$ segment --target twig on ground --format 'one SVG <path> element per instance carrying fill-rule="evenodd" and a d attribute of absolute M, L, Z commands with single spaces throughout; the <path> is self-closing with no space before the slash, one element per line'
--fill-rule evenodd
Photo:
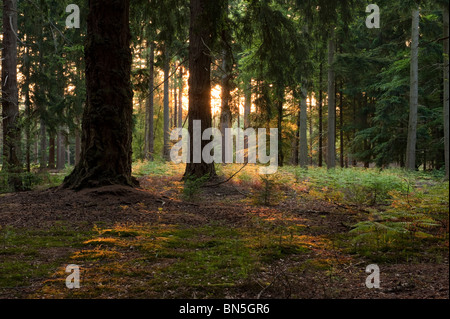
<path fill-rule="evenodd" d="M 217 183 L 218 184 L 206 185 L 202 186 L 203 188 L 216 187 L 217 187 L 223 184 L 227 183 L 231 180 L 245 168 L 248 164 L 249 163 L 245 163 L 242 167 L 229 178 L 227 180 Z"/>
<path fill-rule="evenodd" d="M 274 284 L 278 277 L 282 275 L 283 273 L 284 272 L 279 272 L 275 277 L 271 283 L 260 291 L 258 294 L 256 299 L 260 299 L 262 294 L 269 288 Z"/>

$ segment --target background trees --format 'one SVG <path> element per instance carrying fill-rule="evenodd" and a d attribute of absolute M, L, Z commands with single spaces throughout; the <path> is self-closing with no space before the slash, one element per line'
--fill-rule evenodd
<path fill-rule="evenodd" d="M 231 0 L 218 2 L 213 6 L 186 0 L 154 1 L 138 0 L 131 3 L 129 25 L 131 31 L 130 46 L 132 57 L 131 83 L 133 91 L 131 124 L 126 123 L 127 130 L 132 130 L 132 161 L 167 158 L 171 144 L 167 135 L 173 127 L 192 127 L 193 119 L 202 119 L 204 127 L 277 127 L 279 131 L 279 163 L 335 167 L 338 159 L 340 166 L 398 166 L 413 169 L 448 171 L 448 98 L 448 26 L 447 3 L 440 1 L 378 1 L 381 11 L 381 29 L 368 29 L 365 25 L 367 1 L 325 1 Z M 55 169 L 61 170 L 78 162 L 81 154 L 81 127 L 83 109 L 88 109 L 84 53 L 84 44 L 87 37 L 87 2 L 81 0 L 81 29 L 69 29 L 65 27 L 67 1 L 25 1 L 17 3 L 17 27 L 8 8 L 16 2 L 5 0 L 3 9 L 2 72 L 2 163 L 4 172 L 15 167 L 16 172 Z M 213 165 L 188 165 L 186 173 L 195 175 L 214 174 Z M 198 23 L 196 9 L 208 13 Z M 18 69 L 18 82 L 14 84 L 14 71 Z M 414 26 L 411 11 L 415 7 Z M 20 185 L 19 179 L 10 183 Z"/>

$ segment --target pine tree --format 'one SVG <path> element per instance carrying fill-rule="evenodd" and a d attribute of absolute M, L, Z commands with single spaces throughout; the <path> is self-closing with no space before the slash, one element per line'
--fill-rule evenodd
<path fill-rule="evenodd" d="M 148 95 L 146 105 L 146 135 L 145 142 L 146 140 L 145 152 L 147 160 L 154 161 L 154 61 L 155 57 L 154 52 L 154 44 L 150 39 L 149 49 L 148 62 L 147 62 L 149 70 L 148 89 Z"/>
<path fill-rule="evenodd" d="M 130 80 L 131 74 L 131 60 L 129 18 L 130 0 L 119 1 L 99 0 L 89 2 L 88 28 L 86 43 L 86 66 L 87 102 L 83 116 L 82 152 L 80 158 L 80 162 L 70 176 L 66 178 L 64 184 L 65 188 L 80 189 L 115 184 L 132 186 L 136 184 L 131 175 L 131 157 L 133 97 Z"/>
<path fill-rule="evenodd" d="M 164 99 L 163 104 L 164 123 L 163 127 L 164 131 L 163 136 L 163 158 L 168 161 L 170 160 L 169 138 L 170 136 L 170 116 L 169 101 L 170 103 L 169 96 L 169 84 L 170 62 L 170 57 L 167 46 L 165 44 L 163 62 L 164 68 L 163 66 L 164 72 Z"/>
<path fill-rule="evenodd" d="M 450 141 L 449 126 L 449 8 L 447 4 L 446 8 L 444 5 L 444 11 L 443 15 L 444 19 L 444 73 L 444 112 L 443 110 L 444 118 L 444 141 L 445 159 L 446 179 L 449 179 L 450 154 L 449 139 Z"/>
<path fill-rule="evenodd" d="M 189 81 L 189 124 L 188 129 L 190 136 L 190 159 L 186 166 L 184 178 L 187 179 L 193 176 L 197 178 L 201 178 L 207 175 L 211 178 L 216 175 L 214 163 L 205 163 L 200 153 L 209 141 L 195 141 L 201 144 L 201 150 L 194 150 L 194 121 L 200 121 L 202 128 L 202 135 L 204 130 L 212 127 L 211 100 L 211 50 L 217 36 L 218 26 L 224 11 L 224 6 L 223 1 L 214 1 L 214 3 L 208 0 L 191 0 L 190 5 L 191 14 L 190 23 L 189 46 L 189 72 L 190 76 Z M 201 158 L 199 163 L 194 163 L 194 156 L 200 155 Z"/>
<path fill-rule="evenodd" d="M 17 68 L 17 40 L 16 36 L 17 28 L 17 0 L 3 0 L 3 43 L 2 66 L 2 107 L 3 129 L 3 170 L 9 174 L 9 185 L 19 191 L 22 187 L 22 182 L 19 175 L 22 171 L 21 162 L 19 155 L 20 147 L 19 106 L 18 101 Z"/>
<path fill-rule="evenodd" d="M 416 156 L 417 134 L 417 125 L 418 117 L 417 113 L 418 109 L 418 84 L 419 78 L 418 71 L 419 37 L 419 29 L 420 13 L 419 9 L 414 9 L 412 13 L 412 30 L 411 53 L 411 72 L 410 79 L 411 83 L 410 88 L 410 111 L 409 116 L 408 137 L 407 142 L 406 165 L 407 169 L 412 170 L 416 170 Z"/>
<path fill-rule="evenodd" d="M 336 165 L 336 114 L 335 91 L 335 73 L 333 64 L 334 62 L 335 49 L 334 28 L 332 28 L 328 42 L 328 108 L 328 117 L 327 158 L 327 165 L 328 169 L 333 169 Z"/>
<path fill-rule="evenodd" d="M 300 115 L 300 119 L 299 134 L 300 132 L 299 141 L 299 163 L 301 167 L 305 168 L 308 164 L 308 152 L 307 129 L 307 89 L 303 84 L 301 91 L 301 98 Z"/>

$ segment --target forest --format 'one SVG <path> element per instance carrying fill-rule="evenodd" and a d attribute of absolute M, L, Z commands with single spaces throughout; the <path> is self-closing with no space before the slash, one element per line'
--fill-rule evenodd
<path fill-rule="evenodd" d="M 1 12 L 0 231 L 0 299 L 446 299 L 449 295 L 449 0 L 2 0 Z"/>

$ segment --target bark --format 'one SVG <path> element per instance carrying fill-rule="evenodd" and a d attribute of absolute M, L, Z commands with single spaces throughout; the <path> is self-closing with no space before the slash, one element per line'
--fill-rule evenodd
<path fill-rule="evenodd" d="M 307 129 L 307 91 L 305 87 L 302 87 L 300 114 L 300 123 L 299 134 L 300 132 L 299 141 L 299 163 L 302 168 L 306 168 L 308 164 L 308 152 Z"/>
<path fill-rule="evenodd" d="M 339 112 L 340 110 L 339 119 L 340 141 L 340 164 L 341 168 L 344 168 L 345 166 L 344 160 L 345 156 L 344 151 L 344 132 L 343 128 L 344 122 L 343 100 L 343 94 L 341 90 L 339 93 Z"/>
<path fill-rule="evenodd" d="M 69 165 L 70 167 L 71 163 L 71 156 L 70 145 L 67 145 L 66 150 L 66 159 L 67 165 Z"/>
<path fill-rule="evenodd" d="M 49 147 L 48 164 L 48 168 L 51 169 L 55 169 L 56 167 L 55 160 L 56 152 L 55 154 L 56 146 L 55 135 L 52 133 L 50 133 L 49 140 Z"/>
<path fill-rule="evenodd" d="M 2 66 L 2 107 L 3 129 L 3 170 L 9 173 L 9 178 L 8 183 L 16 190 L 20 190 L 22 187 L 21 177 L 17 175 L 22 171 L 20 157 L 19 159 L 20 145 L 19 110 L 18 99 L 17 72 L 17 41 L 15 33 L 17 30 L 17 0 L 3 0 L 3 43 Z"/>
<path fill-rule="evenodd" d="M 40 169 L 42 170 L 46 168 L 47 166 L 47 148 L 46 131 L 46 127 L 43 119 L 41 116 L 40 123 Z M 41 109 L 40 105 L 38 108 Z"/>
<path fill-rule="evenodd" d="M 173 98 L 174 102 L 173 124 L 173 127 L 178 127 L 178 95 L 177 91 L 178 87 L 177 80 L 176 76 L 174 76 L 173 81 L 173 90 L 174 94 Z M 174 73 L 172 74 L 176 74 L 176 65 L 174 65 Z"/>
<path fill-rule="evenodd" d="M 354 139 L 356 136 L 356 128 L 358 124 L 357 121 L 357 107 L 359 103 L 359 98 L 356 96 L 354 96 L 353 107 L 353 126 L 352 135 Z M 356 158 L 353 158 L 352 161 L 352 166 L 355 167 L 357 166 L 357 162 Z"/>
<path fill-rule="evenodd" d="M 211 99 L 211 55 L 210 48 L 212 44 L 212 38 L 211 31 L 204 27 L 210 25 L 214 17 L 208 12 L 211 7 L 210 0 L 190 0 L 190 23 L 189 62 L 189 69 L 190 73 L 189 84 L 189 124 L 188 129 L 190 136 L 190 161 L 187 163 L 184 178 L 188 178 L 193 175 L 198 178 L 207 175 L 211 178 L 216 175 L 214 164 L 205 163 L 202 158 L 200 163 L 193 163 L 194 150 L 193 147 L 193 120 L 201 120 L 202 134 L 205 129 L 210 128 L 212 124 Z M 210 141 L 201 141 L 201 150 L 207 145 Z"/>
<path fill-rule="evenodd" d="M 246 85 L 245 90 L 245 94 L 244 115 L 244 130 L 248 129 L 250 126 L 250 118 L 252 99 L 252 93 L 251 80 Z M 244 160 L 246 164 L 248 161 L 248 138 L 246 135 L 244 138 L 245 159 Z"/>
<path fill-rule="evenodd" d="M 39 164 L 39 143 L 37 139 L 36 139 L 34 143 L 34 164 L 37 165 Z"/>
<path fill-rule="evenodd" d="M 132 133 L 133 93 L 130 80 L 132 57 L 130 47 L 129 10 L 130 0 L 117 1 L 105 0 L 89 1 L 88 27 L 85 50 L 87 95 L 87 103 L 83 116 L 82 149 L 79 163 L 72 174 L 65 179 L 64 187 L 78 190 L 116 184 L 134 186 L 137 182 L 131 177 Z"/>
<path fill-rule="evenodd" d="M 369 102 L 369 98 L 366 93 L 362 95 L 363 101 L 363 110 L 360 114 L 360 120 L 361 126 L 363 130 L 369 128 L 368 118 Z M 363 159 L 365 169 L 370 167 L 371 158 L 370 153 L 370 144 L 368 139 L 364 139 L 363 144 L 363 149 L 366 154 Z"/>
<path fill-rule="evenodd" d="M 29 53 L 29 48 L 25 48 L 24 61 L 24 73 L 25 83 L 24 87 L 25 103 L 25 112 L 26 116 L 25 127 L 25 141 L 26 145 L 25 148 L 26 156 L 25 154 L 26 160 L 26 171 L 31 173 L 31 111 L 30 88 L 30 61 L 28 51 Z"/>
<path fill-rule="evenodd" d="M 323 66 L 321 62 L 320 66 L 319 77 L 319 101 L 318 105 L 319 119 L 319 144 L 318 165 L 319 167 L 323 167 L 323 92 L 322 88 L 323 74 Z"/>
<path fill-rule="evenodd" d="M 250 82 L 246 85 L 245 93 L 245 97 L 244 114 L 244 129 L 246 129 L 250 127 L 250 118 L 252 99 L 252 90 Z"/>
<path fill-rule="evenodd" d="M 169 92 L 169 84 L 170 62 L 168 52 L 166 47 L 164 55 L 165 55 L 164 60 L 164 100 L 163 102 L 164 122 L 163 147 L 163 158 L 168 161 L 170 158 L 169 142 L 170 132 L 170 125 Z"/>
<path fill-rule="evenodd" d="M 292 165 L 297 166 L 299 165 L 299 155 L 300 149 L 299 151 L 300 139 L 300 133 L 301 113 L 301 103 L 299 103 L 299 108 L 296 121 L 297 121 L 297 128 L 296 132 L 295 137 L 292 144 Z"/>
<path fill-rule="evenodd" d="M 184 67 L 180 66 L 179 85 L 179 92 L 178 96 L 179 100 L 178 105 L 178 128 L 182 128 L 184 123 L 183 122 L 183 92 L 184 88 L 183 77 L 183 68 Z"/>
<path fill-rule="evenodd" d="M 310 100 L 309 117 L 308 119 L 309 123 L 309 154 L 310 152 L 309 157 L 310 165 L 313 166 L 314 162 L 313 155 L 312 157 L 313 151 L 313 108 L 312 97 Z"/>
<path fill-rule="evenodd" d="M 220 128 L 222 135 L 222 163 L 225 163 L 225 151 L 226 147 L 225 138 L 225 133 L 226 129 L 231 128 L 232 117 L 230 104 L 231 102 L 231 90 L 232 68 L 230 54 L 229 50 L 224 50 L 223 55 L 223 59 L 222 68 L 225 73 L 223 74 L 222 79 L 221 105 Z"/>
<path fill-rule="evenodd" d="M 81 136 L 79 131 L 78 128 L 77 128 L 75 132 L 75 165 L 78 165 L 80 161 L 81 145 Z"/>
<path fill-rule="evenodd" d="M 279 166 L 282 167 L 284 166 L 284 155 L 283 148 L 282 129 L 283 129 L 282 125 L 283 115 L 283 99 L 282 95 L 278 94 L 279 98 L 277 102 L 277 107 L 278 115 L 277 119 L 278 139 L 278 156 Z M 270 126 L 268 121 L 268 126 Z"/>
<path fill-rule="evenodd" d="M 57 154 L 56 169 L 58 170 L 62 170 L 65 168 L 66 156 L 65 151 L 66 153 L 66 145 L 64 133 L 62 128 L 59 128 L 57 134 L 57 141 L 56 145 L 57 147 Z"/>
<path fill-rule="evenodd" d="M 417 125 L 418 117 L 417 113 L 418 107 L 418 65 L 419 43 L 419 30 L 420 14 L 419 9 L 414 9 L 412 15 L 412 30 L 411 53 L 411 67 L 410 82 L 411 80 L 410 89 L 410 103 L 409 120 L 408 133 L 406 157 L 406 168 L 409 170 L 416 170 L 416 154 L 417 132 Z"/>
<path fill-rule="evenodd" d="M 449 180 L 449 165 L 450 155 L 449 138 L 450 140 L 449 131 L 449 14 L 449 10 L 448 6 L 444 8 L 444 113 L 444 133 L 445 155 L 445 159 L 446 179 Z"/>
<path fill-rule="evenodd" d="M 46 126 L 45 119 L 46 108 L 44 102 L 43 104 L 42 91 L 43 91 L 39 83 L 39 82 L 35 83 L 35 88 L 34 92 L 36 103 L 36 108 L 39 114 L 40 118 L 40 151 L 39 156 L 40 166 L 40 170 L 43 170 L 47 168 L 47 130 Z M 45 72 L 43 60 L 43 53 L 42 46 L 40 42 L 38 42 L 39 56 L 38 72 L 42 73 Z M 42 27 L 40 24 L 38 27 Z"/>
<path fill-rule="evenodd" d="M 154 160 L 153 153 L 154 155 L 154 44 L 151 42 L 149 46 L 150 54 L 148 58 L 149 76 L 149 80 L 148 87 L 149 93 L 146 104 L 146 125 L 147 129 L 146 136 L 146 148 L 145 152 L 147 160 L 152 161 Z"/>
<path fill-rule="evenodd" d="M 333 65 L 334 61 L 335 50 L 334 35 L 334 30 L 332 30 L 329 41 L 328 46 L 328 108 L 328 120 L 327 159 L 327 164 L 329 169 L 335 168 L 336 164 L 336 114 L 335 91 L 335 74 Z"/>

